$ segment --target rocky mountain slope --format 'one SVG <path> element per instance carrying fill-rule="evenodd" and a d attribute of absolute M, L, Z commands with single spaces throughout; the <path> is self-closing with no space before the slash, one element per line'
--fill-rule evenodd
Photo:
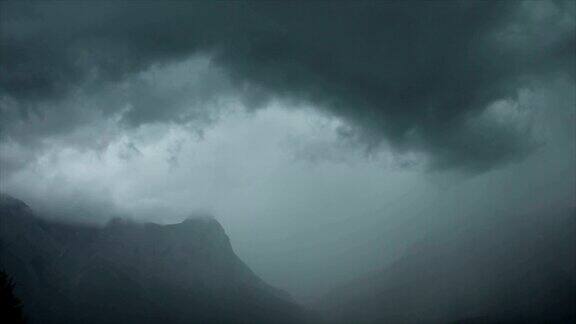
<path fill-rule="evenodd" d="M 0 199 L 0 266 L 14 278 L 16 292 L 24 304 L 24 311 L 31 323 L 299 323 L 307 321 L 308 314 L 284 293 L 268 285 L 256 276 L 235 254 L 228 238 L 218 222 L 210 218 L 189 219 L 175 225 L 142 224 L 116 219 L 103 228 L 48 222 L 36 217 L 30 208 L 22 201 L 3 195 Z"/>

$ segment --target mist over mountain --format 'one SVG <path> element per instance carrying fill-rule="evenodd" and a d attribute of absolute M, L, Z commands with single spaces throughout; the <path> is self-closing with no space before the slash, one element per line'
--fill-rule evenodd
<path fill-rule="evenodd" d="M 335 289 L 318 304 L 332 323 L 339 323 L 573 323 L 576 319 L 576 209 L 549 211 L 534 211 L 530 213 L 513 213 L 509 215 L 494 215 L 481 223 L 469 222 L 441 233 L 429 234 L 425 239 L 409 248 L 405 254 L 390 266 Z"/>
<path fill-rule="evenodd" d="M 540 211 L 495 216 L 478 223 L 466 222 L 453 231 L 431 232 L 421 241 L 413 245 L 391 265 L 336 288 L 312 306 L 319 312 L 314 313 L 297 304 L 288 294 L 267 284 L 255 275 L 235 254 L 226 233 L 215 219 L 202 215 L 169 225 L 136 222 L 123 219 L 113 219 L 104 227 L 48 221 L 37 217 L 24 202 L 3 194 L 0 200 L 0 267 L 14 279 L 16 296 L 23 300 L 26 319 L 32 323 L 367 323 L 570 323 L 576 319 L 576 210 L 559 210 L 545 214 Z"/>
<path fill-rule="evenodd" d="M 31 323 L 319 323 L 485 323 L 501 322 L 574 323 L 574 211 L 576 207 L 576 0 L 524 0 L 194 1 L 178 0 L 32 1 L 0 0 L 0 191 L 18 199 L 3 196 L 0 211 L 0 267 L 1 309 L 19 318 L 21 310 Z"/>
<path fill-rule="evenodd" d="M 270 286 L 260 279 L 236 256 L 224 231 L 217 221 L 208 217 L 190 218 L 178 224 L 169 225 L 145 224 L 116 219 L 103 228 L 49 222 L 38 218 L 24 202 L 2 194 L 0 205 L 0 267 L 13 277 L 16 293 L 23 301 L 25 315 L 31 323 L 299 323 L 307 321 L 309 314 L 284 292 Z"/>

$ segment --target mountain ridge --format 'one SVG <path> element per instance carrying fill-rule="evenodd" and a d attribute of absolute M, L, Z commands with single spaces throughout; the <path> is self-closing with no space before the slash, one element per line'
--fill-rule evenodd
<path fill-rule="evenodd" d="M 317 306 L 333 323 L 380 323 L 384 322 L 397 323 L 572 323 L 576 318 L 576 260 L 574 256 L 576 249 L 576 209 L 564 211 L 552 211 L 545 214 L 536 211 L 530 214 L 493 215 L 492 219 L 465 220 L 455 226 L 456 230 L 433 234 L 411 248 L 402 256 L 389 266 L 336 288 L 322 299 Z"/>
<path fill-rule="evenodd" d="M 179 323 L 189 322 L 208 323 L 298 323 L 307 321 L 308 312 L 298 305 L 284 292 L 267 284 L 251 271 L 234 252 L 229 239 L 221 225 L 213 218 L 189 218 L 178 224 L 162 225 L 151 223 L 140 223 L 116 219 L 102 227 L 52 222 L 38 218 L 24 202 L 4 194 L 0 199 L 0 245 L 1 267 L 14 277 L 17 294 L 23 299 L 25 312 L 34 322 L 49 323 L 158 323 L 162 322 Z"/>

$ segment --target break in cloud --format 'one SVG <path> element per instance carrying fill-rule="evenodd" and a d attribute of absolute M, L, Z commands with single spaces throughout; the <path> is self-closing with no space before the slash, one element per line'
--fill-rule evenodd
<path fill-rule="evenodd" d="M 92 2 L 2 2 L 0 52 L 2 64 L 0 101 L 2 105 L 2 141 L 39 145 L 48 138 L 73 133 L 80 125 L 92 125 L 101 120 L 115 120 L 119 127 L 128 128 L 157 123 L 199 123 L 199 127 L 214 120 L 223 98 L 234 96 L 250 109 L 262 107 L 275 98 L 293 106 L 312 105 L 328 115 L 342 119 L 348 126 L 342 135 L 363 141 L 368 150 L 378 149 L 384 142 L 398 153 L 426 154 L 432 168 L 453 168 L 482 171 L 522 158 L 534 147 L 529 127 L 517 127 L 517 119 L 502 119 L 518 102 L 523 93 L 559 78 L 574 82 L 575 7 L 572 1 L 519 2 L 513 1 L 450 2 L 426 1 L 414 6 L 405 1 L 282 3 L 254 2 Z M 168 75 L 177 76 L 165 81 L 159 73 L 175 62 L 183 62 Z"/>

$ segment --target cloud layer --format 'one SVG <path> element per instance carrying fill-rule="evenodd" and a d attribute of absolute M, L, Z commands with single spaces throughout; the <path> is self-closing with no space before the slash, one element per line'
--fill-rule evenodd
<path fill-rule="evenodd" d="M 22 137 L 46 137 L 95 119 L 116 116 L 124 126 L 131 127 L 158 122 L 186 122 L 207 117 L 201 110 L 181 110 L 190 106 L 215 107 L 214 101 L 233 92 L 249 107 L 257 108 L 275 97 L 296 105 L 308 103 L 346 121 L 352 130 L 345 134 L 362 140 L 369 149 L 378 147 L 385 141 L 400 152 L 419 152 L 429 156 L 432 167 L 482 171 L 522 157 L 532 146 L 530 133 L 513 125 L 486 122 L 486 111 L 501 101 L 517 102 L 522 91 L 560 77 L 574 81 L 575 21 L 574 3 L 569 1 L 531 2 L 430 2 L 319 2 L 305 3 L 229 2 L 63 2 L 52 3 L 2 3 L 0 50 L 3 66 L 0 80 L 3 115 L 10 116 L 2 122 L 3 138 L 20 141 Z M 170 62 L 186 60 L 197 57 L 196 68 L 175 70 L 182 85 L 158 90 L 158 83 L 141 76 Z M 70 98 L 84 98 L 106 90 L 106 100 L 92 101 L 87 115 L 77 111 L 85 102 L 69 105 Z M 37 124 L 35 120 L 59 122 Z"/>

